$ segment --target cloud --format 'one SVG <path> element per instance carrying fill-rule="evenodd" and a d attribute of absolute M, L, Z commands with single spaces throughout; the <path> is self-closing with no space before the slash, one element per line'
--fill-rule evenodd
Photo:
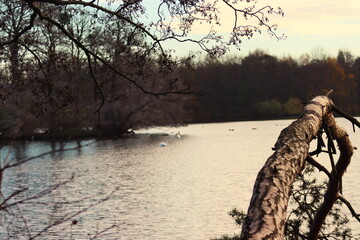
<path fill-rule="evenodd" d="M 285 12 L 285 17 L 279 24 L 281 29 L 286 29 L 287 34 L 321 35 L 332 36 L 345 36 L 360 33 L 360 1 L 346 0 L 340 2 L 336 1 L 332 2 L 320 0 L 316 1 L 304 0 L 306 1 L 298 1 L 295 3 L 292 1 L 277 0 L 276 3 L 282 6 Z"/>

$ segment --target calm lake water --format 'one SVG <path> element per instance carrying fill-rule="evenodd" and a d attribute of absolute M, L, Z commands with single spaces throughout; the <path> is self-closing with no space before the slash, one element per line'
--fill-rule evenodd
<path fill-rule="evenodd" d="M 26 197 L 36 196 L 11 209 L 6 218 L 1 216 L 1 223 L 11 222 L 7 229 L 0 223 L 0 239 L 15 239 L 15 232 L 20 239 L 41 232 L 49 222 L 57 226 L 45 230 L 40 239 L 87 239 L 101 234 L 100 239 L 140 239 L 159 240 L 166 239 L 183 240 L 202 240 L 241 232 L 227 212 L 234 208 L 247 210 L 253 186 L 257 173 L 272 152 L 272 148 L 281 130 L 290 124 L 293 120 L 281 120 L 277 121 L 262 121 L 203 124 L 195 124 L 178 128 L 160 128 L 138 131 L 136 135 L 127 139 L 57 143 L 41 142 L 14 143 L 12 147 L 3 147 L 1 158 L 14 161 L 57 149 L 64 149 L 86 144 L 90 144 L 74 151 L 59 151 L 6 170 L 2 190 L 5 198 L 18 189 L 28 189 L 17 195 L 18 199 Z M 344 178 L 344 195 L 360 212 L 360 181 L 359 177 L 360 161 L 359 152 L 356 150 L 352 162 Z M 339 118 L 338 122 L 347 129 L 354 146 L 360 147 L 360 130 L 353 134 L 351 124 Z M 353 233 L 360 233 L 360 224 L 351 219 Z M 167 147 L 160 147 L 161 142 L 167 143 Z M 327 165 L 328 160 L 324 157 L 323 164 Z M 49 192 L 41 192 L 50 188 L 55 188 Z M 14 236 L 5 234 L 14 231 Z M 57 224 L 65 219 L 65 224 Z M 91 206 L 85 212 L 77 214 Z"/>

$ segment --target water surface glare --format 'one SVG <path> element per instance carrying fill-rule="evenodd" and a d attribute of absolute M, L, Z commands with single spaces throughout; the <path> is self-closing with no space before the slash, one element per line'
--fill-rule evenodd
<path fill-rule="evenodd" d="M 247 210 L 257 172 L 272 153 L 272 148 L 281 130 L 290 124 L 293 120 L 233 122 L 228 123 L 196 124 L 178 128 L 159 128 L 140 131 L 134 136 L 126 139 L 93 141 L 90 145 L 71 151 L 60 151 L 6 170 L 2 189 L 5 197 L 20 189 L 29 188 L 17 196 L 20 198 L 41 194 L 43 190 L 53 187 L 53 191 L 21 204 L 18 209 L 11 209 L 16 216 L 20 211 L 22 217 L 8 219 L 19 225 L 18 235 L 27 236 L 33 235 L 42 230 L 46 225 L 65 219 L 65 223 L 46 230 L 39 239 L 88 239 L 111 227 L 98 239 L 139 239 L 160 240 L 164 239 L 185 240 L 202 240 L 240 232 L 227 212 L 234 208 Z M 4 147 L 1 151 L 3 159 L 10 150 L 8 161 L 14 161 L 55 149 L 64 149 L 92 142 L 88 141 L 59 143 L 39 142 L 28 142 L 24 145 L 15 142 L 11 148 Z M 352 162 L 344 178 L 344 195 L 360 212 L 360 187 L 357 170 L 360 166 L 359 154 L 356 150 Z M 337 121 L 346 128 L 354 145 L 360 147 L 360 130 L 353 134 L 351 124 L 343 120 Z M 360 223 L 351 220 L 354 233 L 360 233 Z M 9 231 L 0 225 L 0 236 L 6 237 L 5 232 Z M 160 147 L 161 142 L 166 143 L 167 147 Z M 52 186 L 67 180 L 67 182 L 54 187 Z"/>

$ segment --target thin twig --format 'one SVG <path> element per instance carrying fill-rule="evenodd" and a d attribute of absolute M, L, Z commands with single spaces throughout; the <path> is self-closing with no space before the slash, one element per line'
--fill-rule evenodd
<path fill-rule="evenodd" d="M 332 182 L 333 181 L 335 180 L 331 173 L 322 165 L 313 158 L 310 156 L 308 156 L 305 160 L 309 163 L 315 167 L 320 171 L 324 172 L 329 178 Z"/>
<path fill-rule="evenodd" d="M 119 71 L 113 66 L 106 61 L 98 55 L 89 49 L 82 43 L 69 33 L 61 24 L 42 12 L 41 9 L 32 2 L 28 3 L 32 9 L 38 14 L 40 18 L 45 20 L 57 27 L 60 30 L 73 42 L 81 49 L 87 54 L 91 55 L 93 57 L 98 60 L 111 70 L 140 89 L 143 93 L 158 96 L 173 94 L 193 94 L 193 92 L 184 89 L 177 91 L 173 91 L 153 92 L 146 89 L 140 84 L 135 80 L 131 78 Z M 117 13 L 101 7 L 91 3 L 80 1 L 65 1 L 67 2 L 59 1 L 53 1 L 52 3 L 60 5 L 77 4 L 93 7 L 110 14 L 120 17 Z M 121 20 L 125 20 L 136 26 L 147 33 L 148 31 L 138 24 L 136 24 L 128 19 L 122 16 Z M 156 38 L 152 40 L 160 42 Z M 100 89 L 98 90 L 101 92 L 103 91 Z"/>
<path fill-rule="evenodd" d="M 72 214 L 65 216 L 62 218 L 58 220 L 57 220 L 50 225 L 46 226 L 45 228 L 38 232 L 34 235 L 29 238 L 29 240 L 32 240 L 37 238 L 43 234 L 47 232 L 52 228 L 56 226 L 60 225 L 68 221 L 72 220 L 77 216 L 100 204 L 110 199 L 110 197 L 118 190 L 115 190 L 110 193 L 110 194 L 94 203 L 89 205 L 90 206 L 85 207 L 78 211 Z"/>
<path fill-rule="evenodd" d="M 57 152 L 71 151 L 80 149 L 80 148 L 88 146 L 94 143 L 95 141 L 95 140 L 86 144 L 80 145 L 79 145 L 75 147 L 64 149 L 60 149 L 47 152 L 31 157 L 27 158 L 11 164 L 5 164 L 0 170 L 2 171 L 6 169 L 15 167 L 30 161 L 35 159 L 43 157 Z"/>
<path fill-rule="evenodd" d="M 328 140 L 327 144 L 328 149 L 328 153 L 330 160 L 332 169 L 335 174 L 336 174 L 335 162 L 333 157 L 333 153 L 336 154 L 336 152 L 334 144 L 334 140 L 332 135 L 329 129 L 325 120 L 323 118 L 322 122 L 322 126 L 327 136 Z"/>
<path fill-rule="evenodd" d="M 32 16 L 31 14 L 29 25 L 28 25 L 22 30 L 14 36 L 9 40 L 4 42 L 0 42 L 0 47 L 5 47 L 3 46 L 8 45 L 16 42 L 21 36 L 27 32 L 34 26 L 34 22 L 37 15 L 37 13 L 33 12 Z"/>
<path fill-rule="evenodd" d="M 317 155 L 317 156 L 322 152 L 323 152 L 322 148 L 326 146 L 322 137 L 322 134 L 323 132 L 321 128 L 317 134 L 317 148 L 313 151 L 309 153 L 310 156 Z"/>
<path fill-rule="evenodd" d="M 21 45 L 32 54 L 38 63 L 39 65 L 40 70 L 44 76 L 45 77 L 48 89 L 48 95 L 42 100 L 42 104 L 46 99 L 46 98 L 50 96 L 50 97 L 55 103 L 59 108 L 60 105 L 54 96 L 53 97 L 52 91 L 53 89 L 57 90 L 54 84 L 49 80 L 48 76 L 44 70 L 40 59 L 38 55 L 29 47 L 25 44 L 21 42 L 19 42 L 20 44 Z"/>
<path fill-rule="evenodd" d="M 360 223 L 360 214 L 357 214 L 356 212 L 349 201 L 347 201 L 340 193 L 338 199 L 340 200 L 347 206 L 351 213 L 353 217 L 355 217 Z"/>
<path fill-rule="evenodd" d="M 360 128 L 360 123 L 357 119 L 346 113 L 339 108 L 335 105 L 333 103 L 332 108 L 332 110 L 336 113 L 348 120 L 353 124 L 353 129 L 354 133 L 355 131 L 354 125 L 355 125 Z"/>

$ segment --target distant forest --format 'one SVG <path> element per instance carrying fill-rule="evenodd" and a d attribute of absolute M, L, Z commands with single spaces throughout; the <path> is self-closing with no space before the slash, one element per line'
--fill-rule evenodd
<path fill-rule="evenodd" d="M 128 75 L 142 73 L 136 80 L 154 91 L 160 91 L 169 81 L 169 75 L 176 74 L 174 85 L 188 88 L 191 94 L 172 94 L 160 96 L 145 93 L 101 65 L 95 65 L 92 70 L 100 81 L 97 83 L 91 80 L 87 64 L 79 54 L 79 48 L 62 48 L 63 40 L 52 28 L 47 28 L 49 39 L 44 41 L 44 45 L 38 45 L 39 49 L 44 49 L 43 53 L 46 65 L 40 65 L 36 55 L 29 54 L 32 50 L 19 45 L 15 49 L 9 48 L 7 58 L 0 67 L 1 86 L 0 131 L 2 138 L 65 137 L 106 136 L 119 136 L 131 132 L 135 129 L 165 125 L 175 125 L 199 122 L 212 122 L 246 120 L 289 118 L 299 116 L 304 102 L 308 101 L 316 94 L 322 94 L 334 88 L 332 98 L 338 106 L 353 115 L 360 115 L 360 57 L 354 57 L 349 51 L 339 51 L 337 57 L 321 56 L 316 58 L 306 54 L 298 59 L 287 57 L 278 58 L 260 50 L 255 51 L 244 57 L 229 57 L 224 60 L 215 60 L 209 57 L 195 62 L 187 61 L 174 71 L 169 72 L 162 69 L 159 58 L 148 56 L 147 65 L 142 64 L 142 57 L 135 54 L 130 58 L 118 53 L 126 48 L 116 35 L 104 38 L 88 39 L 94 48 L 103 51 L 109 60 L 121 68 L 123 63 Z M 100 84 L 107 101 L 102 103 L 96 90 L 96 84 Z M 106 30 L 98 36 L 105 36 Z"/>
<path fill-rule="evenodd" d="M 173 50 L 163 48 L 162 42 L 187 35 L 195 15 L 187 8 L 171 7 L 189 3 L 169 2 L 161 5 L 173 16 L 184 15 L 180 36 L 165 17 L 156 20 L 148 26 L 151 31 L 139 24 L 137 14 L 145 14 L 141 2 L 120 2 L 119 11 L 114 12 L 89 2 L 92 7 L 85 7 L 80 4 L 64 1 L 59 6 L 52 1 L 35 4 L 18 0 L 14 1 L 1 1 L 0 7 L 0 139 L 31 138 L 115 137 L 129 133 L 137 129 L 163 125 L 171 126 L 196 122 L 211 122 L 295 117 L 300 113 L 303 103 L 310 100 L 313 96 L 335 89 L 332 98 L 336 104 L 350 114 L 360 115 L 360 59 L 347 51 L 339 51 L 336 57 L 321 55 L 304 55 L 298 59 L 272 56 L 260 49 L 242 57 L 215 58 L 228 52 L 229 43 L 211 34 L 199 41 L 190 38 L 186 40 L 202 46 L 207 58 L 196 60 L 196 53 L 189 52 L 187 57 L 174 56 Z M 212 21 L 212 12 L 206 8 L 198 10 L 204 15 L 196 21 Z M 241 44 L 239 32 L 235 32 L 230 42 L 236 50 Z M 273 13 L 282 15 L 282 11 L 276 12 L 264 8 L 256 13 L 262 16 Z M 272 27 L 261 20 L 258 24 L 274 34 Z M 246 32 L 250 35 L 260 28 L 248 25 Z"/>
<path fill-rule="evenodd" d="M 192 122 L 205 122 L 284 118 L 297 117 L 301 112 L 303 104 L 312 99 L 313 95 L 324 94 L 333 88 L 332 98 L 337 105 L 351 114 L 360 115 L 360 57 L 354 57 L 349 51 L 339 51 L 337 57 L 330 57 L 323 54 L 316 56 L 305 54 L 298 59 L 287 57 L 280 58 L 272 56 L 261 50 L 257 50 L 244 57 L 234 57 L 221 61 L 206 59 L 195 64 L 194 69 L 184 68 L 180 69 L 181 75 L 196 93 L 200 93 L 188 106 L 192 111 L 193 115 Z"/>

